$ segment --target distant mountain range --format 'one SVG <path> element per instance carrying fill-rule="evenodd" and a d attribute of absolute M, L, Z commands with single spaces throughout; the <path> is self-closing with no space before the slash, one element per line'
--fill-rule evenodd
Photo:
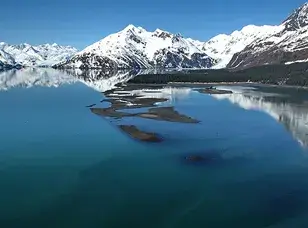
<path fill-rule="evenodd" d="M 57 44 L 45 44 L 37 46 L 33 46 L 29 44 L 12 45 L 2 42 L 0 44 L 0 68 L 10 68 L 14 66 L 34 66 L 45 67 L 52 66 L 58 63 L 66 60 L 73 56 L 77 51 L 77 49 L 70 46 L 61 46 Z"/>
<path fill-rule="evenodd" d="M 180 34 L 174 34 L 157 28 L 154 32 L 147 31 L 143 28 L 129 25 L 121 31 L 110 35 L 78 52 L 74 47 L 45 44 L 37 46 L 32 46 L 28 44 L 14 45 L 9 45 L 5 43 L 0 43 L 0 68 L 10 68 L 13 66 L 51 66 L 59 68 L 104 69 L 138 69 L 161 68 L 226 68 L 239 69 L 248 68 L 253 66 L 277 64 L 290 64 L 296 62 L 304 62 L 308 61 L 308 3 L 305 3 L 291 14 L 282 24 L 275 26 L 266 25 L 262 26 L 248 25 L 239 31 L 235 31 L 229 35 L 223 34 L 218 35 L 205 42 L 200 41 L 189 38 L 185 38 Z"/>
<path fill-rule="evenodd" d="M 129 25 L 118 33 L 112 34 L 88 47 L 83 50 L 70 59 L 57 65 L 57 67 L 86 69 L 91 68 L 190 68 L 224 68 L 232 58 L 234 54 L 242 50 L 253 41 L 260 38 L 266 37 L 272 34 L 277 30 L 277 26 L 259 26 L 249 25 L 245 27 L 240 31 L 234 31 L 231 35 L 221 34 L 214 37 L 207 42 L 203 42 L 189 38 L 185 38 L 179 34 L 174 34 L 157 28 L 154 32 L 149 32 L 141 27 L 137 27 L 133 25 Z"/>

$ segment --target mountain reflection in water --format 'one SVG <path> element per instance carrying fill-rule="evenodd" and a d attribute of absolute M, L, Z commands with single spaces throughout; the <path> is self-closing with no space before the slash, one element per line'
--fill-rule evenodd
<path fill-rule="evenodd" d="M 53 87 L 57 87 L 61 85 L 74 83 L 79 82 L 83 83 L 92 88 L 100 92 L 102 92 L 112 88 L 118 83 L 126 81 L 138 74 L 144 72 L 138 71 L 110 71 L 90 70 L 84 71 L 77 69 L 58 70 L 50 68 L 23 68 L 25 69 L 18 70 L 14 69 L 7 71 L 0 72 L 0 90 L 8 90 L 15 87 L 22 87 L 29 88 L 34 86 Z"/>
<path fill-rule="evenodd" d="M 308 146 L 308 108 L 307 101 L 303 100 L 298 100 L 294 99 L 294 94 L 285 93 L 281 94 L 262 92 L 258 90 L 234 90 L 233 88 L 234 94 L 215 95 L 211 95 L 216 99 L 221 100 L 227 99 L 232 103 L 237 105 L 245 109 L 250 110 L 256 110 L 261 111 L 269 115 L 279 122 L 284 125 L 289 132 L 300 142 L 300 144 L 306 147 Z M 271 91 L 276 92 L 274 87 Z"/>
<path fill-rule="evenodd" d="M 303 146 L 308 146 L 308 106 L 306 100 L 302 100 L 294 99 L 294 95 L 284 91 L 277 93 L 277 88 L 270 88 L 271 92 L 263 92 L 261 88 L 230 86 L 226 89 L 232 90 L 233 94 L 210 95 L 218 100 L 227 100 L 245 109 L 252 110 L 259 110 L 269 115 L 279 122 L 283 124 L 286 128 Z M 114 88 L 116 84 L 127 81 L 135 76 L 140 74 L 153 73 L 148 71 L 137 70 L 131 71 L 116 71 L 86 70 L 75 69 L 59 70 L 48 68 L 25 68 L 20 70 L 15 69 L 7 71 L 0 72 L 0 91 L 7 90 L 17 87 L 29 88 L 34 86 L 49 87 L 56 87 L 67 84 L 82 83 L 91 88 L 99 92 L 103 92 L 108 90 Z M 142 95 L 146 94 L 147 97 L 166 98 L 171 102 L 175 101 L 179 101 L 186 97 L 189 97 L 194 91 L 188 87 L 177 87 L 165 86 L 164 88 L 158 89 L 142 89 L 133 91 L 135 94 Z M 161 71 L 157 70 L 154 73 L 161 73 Z"/>

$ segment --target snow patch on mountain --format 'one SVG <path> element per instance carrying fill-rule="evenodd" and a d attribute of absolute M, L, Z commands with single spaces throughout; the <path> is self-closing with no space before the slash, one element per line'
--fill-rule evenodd
<path fill-rule="evenodd" d="M 285 65 L 291 65 L 289 64 L 299 63 L 308 62 L 308 59 L 302 59 L 304 60 L 299 60 L 287 62 L 286 61 Z"/>

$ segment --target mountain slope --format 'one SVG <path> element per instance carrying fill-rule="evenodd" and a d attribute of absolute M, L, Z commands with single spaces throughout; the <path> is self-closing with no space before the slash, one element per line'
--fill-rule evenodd
<path fill-rule="evenodd" d="M 188 39 L 183 38 L 179 33 L 175 35 L 165 31 L 158 29 L 153 32 L 149 32 L 142 28 L 129 25 L 123 30 L 117 33 L 108 36 L 84 49 L 69 60 L 55 66 L 57 67 L 80 68 L 86 69 L 89 68 L 116 68 L 120 69 L 131 68 L 151 68 L 155 67 L 170 68 L 175 68 L 179 67 L 184 68 L 208 68 L 212 66 L 215 61 Z"/>
<path fill-rule="evenodd" d="M 227 67 L 232 68 L 246 68 L 259 65 L 272 64 L 278 64 L 294 62 L 308 61 L 308 3 L 306 3 L 296 10 L 278 27 L 279 29 L 273 34 L 267 37 L 261 38 L 250 44 L 243 50 L 233 56 Z"/>
<path fill-rule="evenodd" d="M 0 61 L 5 64 L 16 65 L 16 64 L 24 66 L 51 66 L 60 62 L 66 60 L 76 53 L 78 51 L 74 48 L 69 46 L 62 46 L 55 44 L 49 45 L 51 44 L 46 44 L 37 46 L 33 46 L 29 44 L 10 45 L 1 41 L 0 46 Z"/>
<path fill-rule="evenodd" d="M 250 44 L 255 40 L 267 37 L 280 30 L 280 26 L 271 26 L 267 25 L 263 26 L 247 25 L 243 29 L 239 31 L 237 30 L 229 35 L 224 34 L 220 34 L 212 38 L 208 41 L 203 44 L 203 50 L 210 56 L 219 62 L 213 68 L 225 68 L 232 58 L 234 54 L 243 50 L 246 46 Z"/>
<path fill-rule="evenodd" d="M 4 64 L 14 65 L 15 63 L 15 59 L 9 54 L 3 50 L 0 49 L 0 61 Z"/>

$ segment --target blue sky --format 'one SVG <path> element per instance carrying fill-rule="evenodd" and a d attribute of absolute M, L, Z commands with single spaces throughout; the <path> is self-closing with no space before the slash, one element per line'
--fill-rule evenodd
<path fill-rule="evenodd" d="M 261 25 L 266 24 L 278 24 L 284 20 L 294 9 L 306 2 L 302 0 L 214 0 L 209 1 L 205 0 L 148 0 L 144 1 L 138 0 L 60 0 L 33 0 L 17 1 L 3 0 L 5 4 L 2 3 L 0 10 L 0 41 L 2 41 L 14 44 L 27 42 L 34 45 L 42 43 L 55 43 L 74 46 L 80 49 L 97 41 L 109 34 L 119 31 L 129 24 L 133 24 L 137 26 L 141 26 L 148 30 L 163 29 L 175 33 L 179 32 L 186 37 L 190 37 L 204 41 L 220 33 L 229 33 L 246 25 L 251 24 Z"/>

